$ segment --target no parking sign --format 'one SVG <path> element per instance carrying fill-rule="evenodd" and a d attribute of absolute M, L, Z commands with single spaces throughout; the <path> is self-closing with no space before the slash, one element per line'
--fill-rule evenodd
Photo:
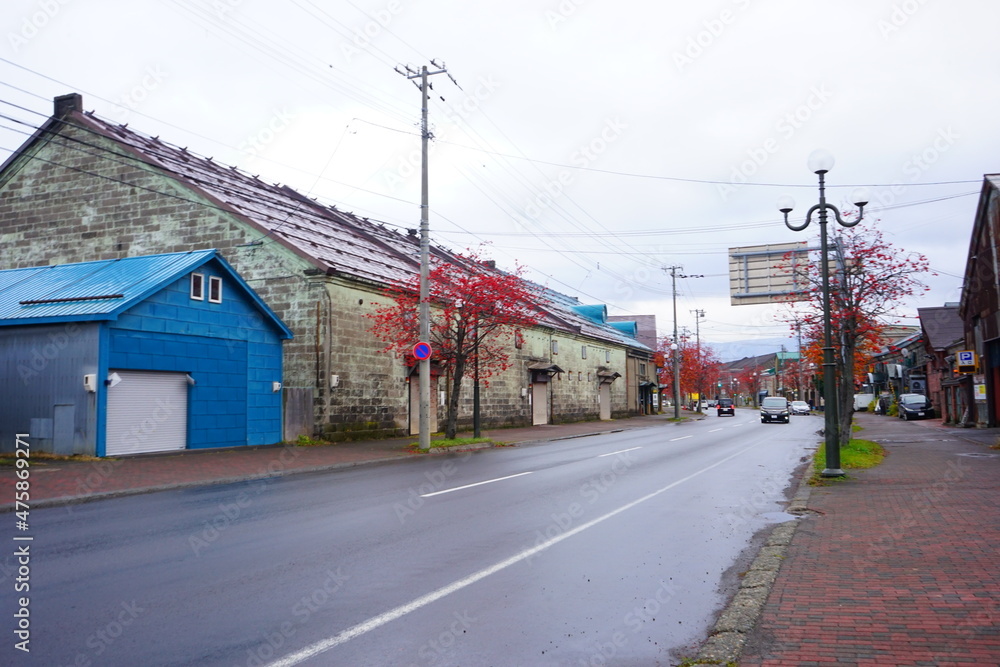
<path fill-rule="evenodd" d="M 430 358 L 432 353 L 432 349 L 429 343 L 423 342 L 418 342 L 413 349 L 413 354 L 415 358 L 422 361 Z"/>

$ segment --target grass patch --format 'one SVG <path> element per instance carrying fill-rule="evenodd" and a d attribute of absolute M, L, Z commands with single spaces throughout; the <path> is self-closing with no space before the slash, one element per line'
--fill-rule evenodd
<path fill-rule="evenodd" d="M 475 444 L 486 443 L 491 444 L 495 446 L 501 444 L 489 438 L 482 437 L 478 438 L 470 437 L 465 438 L 443 439 L 432 440 L 430 443 L 430 449 L 445 449 Z M 418 441 L 408 445 L 408 450 L 417 453 L 423 452 Z"/>
<path fill-rule="evenodd" d="M 310 447 L 331 445 L 333 443 L 329 441 L 321 439 L 316 439 L 306 435 L 299 435 L 294 444 L 298 446 Z"/>
<path fill-rule="evenodd" d="M 113 458 L 102 458 L 86 455 L 58 455 L 45 452 L 38 452 L 32 451 L 28 460 L 23 457 L 16 457 L 13 452 L 7 453 L 0 455 L 0 467 L 15 467 L 18 458 L 29 461 L 31 466 L 45 465 L 50 462 L 69 461 L 81 461 L 79 462 L 114 460 Z"/>
<path fill-rule="evenodd" d="M 880 464 L 885 456 L 885 450 L 876 442 L 860 439 L 853 439 L 846 445 L 841 447 L 840 455 L 841 461 L 841 469 L 847 470 L 854 469 L 865 469 L 874 467 Z M 825 444 L 821 444 L 814 456 L 814 472 L 809 484 L 816 486 L 824 485 L 830 481 L 845 478 L 830 478 L 822 477 L 820 473 L 826 468 L 826 449 Z"/>

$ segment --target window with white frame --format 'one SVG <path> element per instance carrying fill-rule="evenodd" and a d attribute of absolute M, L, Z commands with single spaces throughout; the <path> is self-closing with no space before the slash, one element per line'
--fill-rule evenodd
<path fill-rule="evenodd" d="M 217 276 L 209 276 L 209 301 L 212 303 L 221 303 L 222 299 L 222 278 Z"/>
<path fill-rule="evenodd" d="M 204 293 L 205 286 L 204 282 L 205 274 L 197 273 L 191 273 L 190 290 L 190 299 L 202 301 L 205 298 Z"/>
<path fill-rule="evenodd" d="M 587 359 L 587 346 L 582 344 L 581 349 L 581 358 L 583 359 Z"/>
<path fill-rule="evenodd" d="M 558 340 L 552 340 L 551 343 L 551 354 L 556 355 L 554 354 L 558 354 Z"/>

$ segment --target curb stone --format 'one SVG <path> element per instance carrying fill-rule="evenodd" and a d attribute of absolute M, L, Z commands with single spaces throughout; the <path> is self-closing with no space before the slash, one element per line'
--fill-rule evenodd
<path fill-rule="evenodd" d="M 687 665 L 710 664 L 737 664 L 742 654 L 747 634 L 754 628 L 772 588 L 788 547 L 799 524 L 798 520 L 778 524 L 771 532 L 748 570 L 741 579 L 739 589 L 724 609 L 694 659 L 683 663 Z M 801 477 L 796 491 L 786 510 L 787 513 L 802 516 L 809 514 L 808 504 L 811 488 L 808 483 L 814 469 L 811 462 Z"/>

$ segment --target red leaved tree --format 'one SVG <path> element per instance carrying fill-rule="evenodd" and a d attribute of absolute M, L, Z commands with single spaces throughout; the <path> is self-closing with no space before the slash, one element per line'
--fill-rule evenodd
<path fill-rule="evenodd" d="M 916 276 L 930 271 L 928 259 L 919 253 L 906 253 L 885 240 L 877 230 L 859 225 L 845 230 L 832 239 L 829 252 L 832 338 L 837 375 L 840 443 L 850 438 L 856 375 L 863 372 L 871 353 L 876 350 L 881 332 L 896 315 L 896 308 L 909 297 L 929 289 Z M 821 353 L 817 355 L 823 340 L 823 320 L 821 262 L 812 262 L 806 276 L 809 308 L 804 313 L 800 310 L 787 318 L 789 322 L 801 322 L 803 335 L 810 343 L 805 356 L 821 369 Z"/>
<path fill-rule="evenodd" d="M 477 253 L 472 252 L 466 256 L 455 255 L 446 260 L 434 258 L 429 275 L 429 300 L 431 307 L 430 335 L 434 361 L 447 371 L 452 385 L 447 406 L 446 438 L 455 438 L 457 431 L 458 410 L 462 381 L 470 367 L 475 368 L 479 378 L 488 386 L 489 378 L 508 369 L 512 362 L 508 353 L 515 335 L 520 335 L 520 329 L 533 326 L 539 321 L 534 289 L 520 277 L 523 271 L 520 266 L 512 273 L 498 270 L 482 260 Z M 401 355 L 413 365 L 412 348 L 419 340 L 419 275 L 414 275 L 409 281 L 386 288 L 383 293 L 390 301 L 378 307 L 371 315 L 371 333 L 387 344 L 383 351 Z"/>
<path fill-rule="evenodd" d="M 715 394 L 714 388 L 718 383 L 721 362 L 715 352 L 709 345 L 702 343 L 699 350 L 698 344 L 688 336 L 681 335 L 678 349 L 679 359 L 679 375 L 681 395 L 696 393 L 701 394 L 699 401 Z M 674 351 L 670 349 L 671 339 L 666 337 L 660 340 L 660 354 L 663 360 L 661 382 L 673 388 L 673 373 L 672 368 Z"/>
<path fill-rule="evenodd" d="M 699 346 L 693 341 L 686 341 L 682 339 L 680 376 L 682 386 L 689 393 L 699 393 L 699 402 L 717 393 L 714 389 L 718 381 L 721 362 L 712 348 L 704 343 Z"/>
<path fill-rule="evenodd" d="M 738 387 L 745 391 L 748 395 L 752 404 L 756 406 L 759 396 L 761 385 L 760 368 L 755 366 L 749 366 L 739 371 L 736 377 Z"/>

